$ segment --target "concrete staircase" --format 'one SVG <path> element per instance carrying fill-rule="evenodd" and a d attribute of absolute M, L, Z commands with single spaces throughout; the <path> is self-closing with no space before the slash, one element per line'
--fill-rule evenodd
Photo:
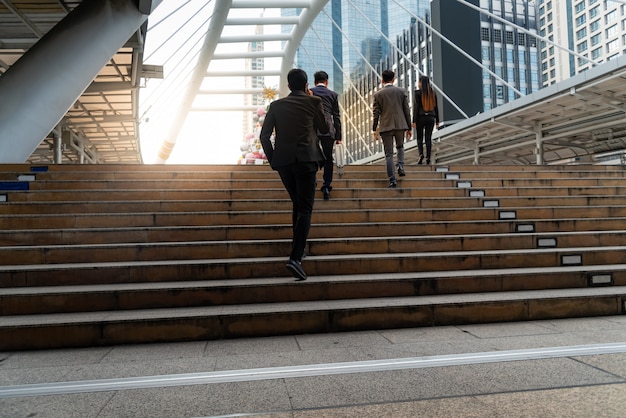
<path fill-rule="evenodd" d="M 1 165 L 0 170 L 0 351 L 13 350 L 177 341 L 509 321 L 624 314 L 626 307 L 626 172 L 622 166 L 410 166 L 398 189 L 388 189 L 383 166 L 350 166 L 335 180 L 331 200 L 317 199 L 305 265 L 308 281 L 296 283 L 285 268 L 291 237 L 291 205 L 276 173 L 266 166 L 72 165 L 55 166 Z"/>

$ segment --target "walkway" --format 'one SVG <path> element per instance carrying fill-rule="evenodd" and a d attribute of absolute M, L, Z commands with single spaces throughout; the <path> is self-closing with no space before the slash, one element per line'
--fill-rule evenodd
<path fill-rule="evenodd" d="M 623 417 L 626 409 L 626 316 L 391 330 L 333 334 L 305 335 L 252 339 L 6 353 L 0 353 L 0 417 L 206 417 L 210 416 L 297 417 L 537 417 Z"/>

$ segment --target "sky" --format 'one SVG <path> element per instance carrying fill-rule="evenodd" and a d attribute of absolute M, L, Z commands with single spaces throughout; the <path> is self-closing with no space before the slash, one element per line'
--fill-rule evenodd
<path fill-rule="evenodd" d="M 185 2 L 174 0 L 164 0 L 149 18 L 144 57 L 144 65 L 162 65 L 164 69 L 164 80 L 148 79 L 140 91 L 140 135 L 143 160 L 148 164 L 158 162 L 158 152 L 171 126 L 181 98 L 186 90 L 186 83 L 197 59 L 196 53 L 204 39 L 204 35 L 208 27 L 214 1 L 205 6 L 207 0 L 189 0 Z M 239 111 L 190 112 L 166 164 L 237 164 L 242 155 L 241 147 L 246 137 L 242 129 L 243 112 Z M 243 95 L 222 94 L 197 97 L 194 106 L 243 106 Z M 244 88 L 243 77 L 211 77 L 203 82 L 202 89 Z M 207 70 L 244 69 L 244 60 L 213 60 Z M 224 28 L 224 34 L 254 34 L 254 27 L 242 26 L 228 27 Z M 218 45 L 216 53 L 246 50 L 247 44 Z M 263 10 L 233 10 L 230 15 L 253 17 L 260 16 Z M 278 78 L 266 78 L 266 87 L 278 86 Z M 281 48 L 279 43 L 266 43 L 265 50 Z M 276 68 L 280 63 L 266 60 L 266 68 Z M 278 26 L 265 32 L 279 31 Z M 267 10 L 265 16 L 278 10 Z"/>

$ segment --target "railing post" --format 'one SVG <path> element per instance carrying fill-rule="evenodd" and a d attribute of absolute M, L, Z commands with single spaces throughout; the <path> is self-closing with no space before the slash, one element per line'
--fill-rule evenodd
<path fill-rule="evenodd" d="M 537 129 L 536 132 L 536 147 L 535 151 L 536 157 L 536 164 L 539 165 L 543 165 L 544 163 L 544 155 L 543 138 L 542 134 L 541 129 Z"/>

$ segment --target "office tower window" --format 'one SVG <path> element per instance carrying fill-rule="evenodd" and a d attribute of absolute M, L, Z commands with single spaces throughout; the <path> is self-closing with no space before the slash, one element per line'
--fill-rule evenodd
<path fill-rule="evenodd" d="M 488 46 L 483 46 L 482 49 L 482 57 L 483 61 L 490 61 L 490 51 Z"/>
<path fill-rule="evenodd" d="M 514 35 L 512 31 L 506 31 L 506 43 L 511 45 L 514 44 Z"/>
<path fill-rule="evenodd" d="M 575 5 L 575 13 L 579 13 L 583 11 L 585 8 L 585 4 L 584 0 Z"/>
<path fill-rule="evenodd" d="M 495 29 L 494 32 L 494 42 L 499 43 L 503 42 L 502 41 L 502 31 L 499 29 Z"/>
<path fill-rule="evenodd" d="M 600 29 L 600 19 L 598 19 L 590 24 L 589 27 L 591 32 L 594 32 Z"/>
<path fill-rule="evenodd" d="M 495 47 L 494 50 L 494 60 L 497 62 L 501 62 L 503 61 L 503 57 L 502 48 L 500 47 Z"/>
<path fill-rule="evenodd" d="M 485 27 L 481 28 L 481 39 L 484 41 L 489 41 L 490 39 L 489 28 L 483 28 Z"/>
<path fill-rule="evenodd" d="M 607 24 L 613 22 L 617 17 L 617 12 L 618 11 L 614 10 L 610 12 L 605 16 L 605 21 Z"/>
<path fill-rule="evenodd" d="M 606 29 L 606 37 L 609 38 L 614 36 L 617 35 L 618 30 L 617 25 L 618 24 L 615 24 Z"/>
<path fill-rule="evenodd" d="M 591 59 L 596 60 L 601 57 L 602 51 L 602 47 L 599 47 L 591 51 Z"/>
<path fill-rule="evenodd" d="M 598 33 L 590 38 L 591 45 L 594 46 L 599 44 L 601 40 L 601 33 Z"/>
<path fill-rule="evenodd" d="M 508 68 L 507 71 L 507 81 L 511 82 L 515 82 L 516 80 L 515 73 L 516 75 L 515 69 L 513 68 Z"/>

